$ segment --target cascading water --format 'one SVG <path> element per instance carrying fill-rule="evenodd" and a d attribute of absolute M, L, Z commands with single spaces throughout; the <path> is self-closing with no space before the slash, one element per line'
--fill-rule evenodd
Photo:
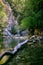
<path fill-rule="evenodd" d="M 10 43 L 11 43 L 13 38 L 13 34 L 10 32 L 12 27 L 12 26 L 16 26 L 18 24 L 13 15 L 13 13 L 8 3 L 6 3 L 7 7 L 9 10 L 7 13 L 8 13 L 8 24 L 5 29 L 4 28 L 3 35 L 7 36 L 3 39 L 4 41 L 3 42 L 5 45 L 5 47 L 10 47 Z"/>
<path fill-rule="evenodd" d="M 12 42 L 12 40 L 15 40 L 16 41 L 16 43 L 20 43 L 20 30 L 19 30 L 18 18 L 20 17 L 20 15 L 17 16 L 16 20 L 15 17 L 13 16 L 13 13 L 10 7 L 10 5 L 8 4 L 8 2 L 7 3 L 4 1 L 6 3 L 6 8 L 8 9 L 7 12 L 8 13 L 7 16 L 8 16 L 8 24 L 4 30 L 3 33 L 7 37 L 5 37 L 3 42 L 6 48 L 7 47 L 7 48 L 11 47 L 11 42 Z M 17 34 L 14 35 L 11 33 L 11 30 L 13 26 L 16 29 L 17 32 Z M 13 36 L 19 37 L 15 39 Z M 22 33 L 23 35 L 24 33 Z M 25 32 L 25 31 L 24 32 Z M 25 34 L 26 34 L 26 33 Z M 13 45 L 13 44 L 12 45 Z"/>

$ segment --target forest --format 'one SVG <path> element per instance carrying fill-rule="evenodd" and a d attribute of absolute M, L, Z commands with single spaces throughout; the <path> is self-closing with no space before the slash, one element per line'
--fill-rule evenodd
<path fill-rule="evenodd" d="M 43 65 L 43 0 L 0 0 L 0 65 Z"/>

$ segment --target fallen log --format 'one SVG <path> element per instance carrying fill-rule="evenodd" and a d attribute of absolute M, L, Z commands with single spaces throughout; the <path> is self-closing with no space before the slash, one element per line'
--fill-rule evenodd
<path fill-rule="evenodd" d="M 5 64 L 10 58 L 13 58 L 14 55 L 18 52 L 18 50 L 25 44 L 30 42 L 34 42 L 34 41 L 36 42 L 40 40 L 40 37 L 38 37 L 38 40 L 37 37 L 33 36 L 30 39 L 26 39 L 24 42 L 19 43 L 17 46 L 15 46 L 12 52 L 11 51 L 6 51 L 3 54 L 0 55 L 0 65 Z M 43 40 L 43 37 L 41 38 Z M 5 59 L 6 57 L 7 59 Z M 33 41 L 33 40 L 35 40 Z M 34 37 L 35 37 L 35 38 Z M 33 38 L 34 38 L 34 39 Z M 33 40 L 32 39 L 33 39 Z M 3 60 L 4 60 L 4 61 Z M 2 62 L 3 61 L 3 62 Z"/>
<path fill-rule="evenodd" d="M 32 42 L 31 40 L 26 39 L 24 42 L 20 43 L 16 46 L 15 46 L 13 51 L 12 52 L 10 51 L 6 51 L 2 54 L 0 56 L 0 63 L 1 65 L 5 63 L 9 60 L 9 58 L 13 57 L 22 46 L 27 43 Z M 6 60 L 3 59 L 6 57 Z M 7 57 L 8 57 L 8 58 L 7 59 Z M 3 62 L 3 60 L 4 60 L 4 61 Z M 2 62 L 2 63 L 1 64 L 1 62 Z"/>

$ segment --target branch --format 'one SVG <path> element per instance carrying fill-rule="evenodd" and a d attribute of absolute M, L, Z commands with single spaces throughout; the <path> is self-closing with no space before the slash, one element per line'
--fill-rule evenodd
<path fill-rule="evenodd" d="M 12 52 L 8 51 L 6 51 L 2 54 L 0 56 L 0 61 L 4 56 L 8 55 L 12 56 L 13 55 L 18 51 L 18 49 L 22 48 L 20 47 L 29 42 L 31 42 L 31 41 L 27 39 L 28 40 L 23 41 L 25 42 L 20 43 L 16 46 L 15 46 L 13 51 Z"/>
<path fill-rule="evenodd" d="M 14 55 L 18 52 L 18 50 L 20 50 L 20 48 L 25 44 L 30 42 L 34 42 L 34 41 L 36 42 L 39 41 L 41 39 L 43 40 L 43 37 L 42 36 L 41 37 L 39 36 L 39 37 L 33 36 L 30 39 L 26 39 L 24 42 L 20 43 L 18 45 L 14 47 L 14 50 L 11 52 L 11 51 L 5 51 L 4 53 L 0 55 L 0 61 L 3 60 L 3 57 L 7 56 L 9 58 L 6 61 L 5 60 L 3 64 L 4 64 L 9 61 L 9 59 L 13 58 Z M 34 37 L 35 37 L 35 38 Z M 34 38 L 34 39 L 33 38 Z M 33 39 L 33 40 L 32 39 Z"/>
<path fill-rule="evenodd" d="M 13 51 L 12 52 L 10 51 L 6 51 L 2 54 L 0 56 L 0 64 L 3 65 L 4 65 L 10 61 L 18 51 L 18 49 L 19 51 L 21 47 L 25 44 L 32 41 L 28 40 L 27 38 L 24 42 L 20 43 L 16 46 L 15 46 Z"/>
<path fill-rule="evenodd" d="M 26 39 L 25 41 L 18 44 L 17 46 L 14 47 L 14 50 L 11 53 L 10 51 L 5 51 L 4 53 L 0 55 L 0 61 L 3 58 L 3 56 L 5 56 L 5 55 L 14 55 L 18 51 L 18 49 L 20 49 L 25 44 L 30 42 L 33 42 L 34 43 L 34 40 L 36 42 L 39 41 L 41 39 L 43 40 L 43 36 L 39 36 L 37 37 L 37 36 L 32 36 L 30 39 Z M 34 38 L 34 39 L 33 39 Z M 33 40 L 32 39 L 33 39 Z"/>

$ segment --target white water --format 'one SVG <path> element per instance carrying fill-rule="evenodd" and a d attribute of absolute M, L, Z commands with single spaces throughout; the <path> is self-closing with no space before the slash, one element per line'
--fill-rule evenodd
<path fill-rule="evenodd" d="M 20 43 L 20 32 L 19 34 L 20 31 L 18 26 L 19 26 L 18 22 L 19 14 L 18 16 L 15 20 L 15 18 L 11 9 L 9 4 L 5 2 L 6 4 L 6 8 L 8 8 L 7 14 L 8 12 L 7 17 L 8 15 L 8 24 L 4 30 L 3 34 L 6 35 L 7 35 L 4 39 L 3 44 L 4 42 L 5 47 L 9 48 L 11 44 L 12 40 L 12 38 L 14 41 L 15 39 L 14 37 L 14 40 L 13 37 L 14 35 L 10 32 L 13 25 L 15 27 L 17 32 L 16 36 L 19 38 L 15 40 L 17 41 L 17 43 Z M 25 36 L 26 33 L 24 34 L 25 31 L 21 33 L 25 35 L 23 36 Z"/>
<path fill-rule="evenodd" d="M 4 1 L 6 3 L 6 8 L 8 8 L 8 11 L 7 11 L 8 14 L 7 15 L 8 16 L 8 24 L 4 30 L 3 32 L 3 35 L 5 35 L 6 37 L 3 39 L 4 40 L 3 43 L 4 43 L 5 47 L 10 47 L 11 44 L 10 44 L 12 41 L 13 38 L 12 38 L 13 34 L 10 32 L 11 31 L 12 26 L 17 26 L 18 24 L 17 20 L 15 19 L 15 17 L 13 16 L 13 13 L 10 7 L 9 4 Z M 7 36 L 6 36 L 7 35 Z M 9 37 L 8 37 L 9 36 Z"/>

